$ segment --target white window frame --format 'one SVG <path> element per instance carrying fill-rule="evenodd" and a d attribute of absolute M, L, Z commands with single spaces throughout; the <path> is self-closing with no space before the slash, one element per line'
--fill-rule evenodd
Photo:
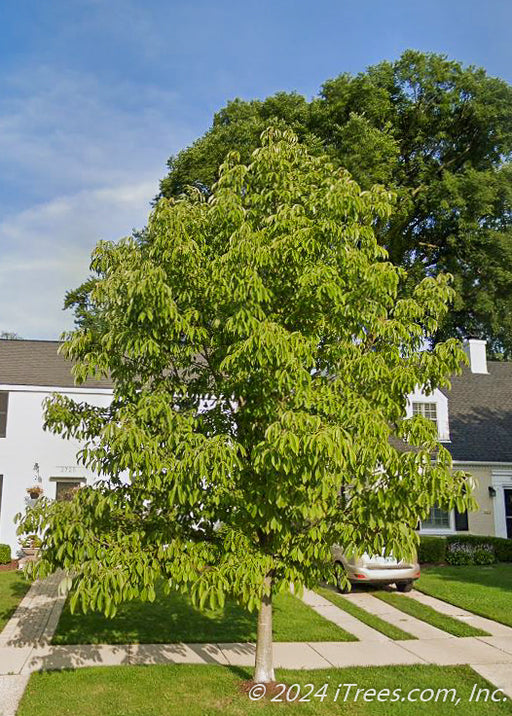
<path fill-rule="evenodd" d="M 417 414 L 421 415 L 432 422 L 436 425 L 437 434 L 439 435 L 439 426 L 438 407 L 436 401 L 428 400 L 413 400 L 411 404 L 412 406 L 412 414 L 414 418 Z M 430 408 L 434 407 L 435 415 L 435 419 L 430 417 L 425 414 L 427 405 Z M 415 406 L 421 406 L 420 412 L 415 412 Z"/>
<path fill-rule="evenodd" d="M 449 516 L 449 527 L 424 526 L 422 521 L 420 524 L 420 528 L 419 530 L 420 534 L 431 535 L 450 535 L 456 533 L 455 524 L 455 517 L 454 510 L 451 510 L 448 512 Z"/>
<path fill-rule="evenodd" d="M 413 418 L 413 403 L 436 403 L 436 423 L 438 440 L 442 443 L 450 443 L 449 418 L 449 402 L 447 397 L 437 388 L 428 393 L 418 386 L 408 396 L 406 408 L 406 418 Z"/>

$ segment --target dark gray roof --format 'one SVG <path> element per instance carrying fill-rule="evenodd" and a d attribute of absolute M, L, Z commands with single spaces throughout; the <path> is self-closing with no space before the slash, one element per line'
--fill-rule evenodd
<path fill-rule="evenodd" d="M 0 339 L 0 384 L 15 385 L 30 385 L 64 387 L 76 387 L 71 371 L 71 363 L 58 354 L 58 348 L 62 344 L 58 341 L 32 340 L 14 340 Z M 112 383 L 107 380 L 89 380 L 80 387 L 89 388 L 112 388 Z"/>
<path fill-rule="evenodd" d="M 454 459 L 459 461 L 512 462 L 512 362 L 496 362 L 488 361 L 488 374 L 474 374 L 466 367 L 462 374 L 451 379 L 451 391 L 443 390 L 448 399 L 449 422 L 451 443 L 446 444 Z"/>

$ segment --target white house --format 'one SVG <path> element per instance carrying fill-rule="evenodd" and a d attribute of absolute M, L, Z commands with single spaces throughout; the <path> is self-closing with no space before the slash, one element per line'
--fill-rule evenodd
<path fill-rule="evenodd" d="M 16 555 L 19 545 L 13 518 L 17 512 L 22 511 L 30 498 L 27 489 L 39 483 L 46 497 L 61 499 L 68 488 L 93 482 L 95 475 L 77 464 L 76 454 L 80 447 L 78 443 L 44 431 L 42 402 L 50 393 L 57 392 L 94 405 L 107 406 L 111 400 L 112 390 L 109 381 L 89 381 L 85 386 L 75 387 L 69 364 L 57 352 L 59 343 L 54 341 L 0 340 L 0 543 L 8 543 Z M 474 493 L 480 508 L 477 512 L 460 514 L 433 508 L 429 518 L 421 526 L 422 533 L 445 534 L 459 532 L 512 538 L 512 363 L 486 361 L 485 341 L 471 340 L 465 345 L 471 363 L 461 376 L 453 377 L 451 390 L 436 390 L 429 396 L 419 389 L 409 396 L 407 415 L 421 413 L 436 423 L 440 439 L 451 453 L 456 467 L 473 475 Z"/>
<path fill-rule="evenodd" d="M 106 406 L 111 402 L 112 390 L 108 381 L 89 381 L 85 386 L 75 387 L 68 363 L 57 352 L 59 343 L 54 341 L 0 340 L 0 543 L 10 544 L 13 556 L 18 552 L 19 546 L 14 519 L 15 514 L 23 510 L 30 499 L 27 489 L 37 484 L 41 486 L 45 496 L 58 499 L 64 495 L 66 489 L 93 481 L 95 476 L 88 470 L 77 464 L 76 454 L 80 446 L 75 440 L 68 440 L 43 430 L 43 400 L 55 391 L 67 395 L 78 401 L 86 401 L 94 405 Z"/>

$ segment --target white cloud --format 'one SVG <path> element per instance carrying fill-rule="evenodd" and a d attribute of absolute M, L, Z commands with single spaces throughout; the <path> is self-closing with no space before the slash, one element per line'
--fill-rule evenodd
<path fill-rule="evenodd" d="M 72 326 L 72 314 L 62 312 L 63 299 L 66 291 L 77 286 L 87 277 L 90 253 L 99 239 L 117 239 L 144 225 L 147 218 L 149 203 L 156 192 L 156 182 L 142 182 L 79 192 L 73 195 L 62 197 L 24 211 L 0 223 L 0 246 L 11 248 L 3 252 L 0 264 L 0 330 L 13 330 L 25 338 L 58 338 L 61 332 Z"/>
<path fill-rule="evenodd" d="M 72 325 L 72 316 L 62 312 L 64 294 L 87 277 L 91 250 L 99 239 L 117 239 L 145 225 L 151 202 L 158 190 L 158 181 L 164 174 L 167 157 L 192 141 L 193 128 L 180 124 L 176 93 L 147 84 L 113 83 L 102 77 L 39 66 L 0 79 L 0 175 L 3 184 L 0 199 L 0 330 L 12 330 L 27 338 L 55 338 Z"/>

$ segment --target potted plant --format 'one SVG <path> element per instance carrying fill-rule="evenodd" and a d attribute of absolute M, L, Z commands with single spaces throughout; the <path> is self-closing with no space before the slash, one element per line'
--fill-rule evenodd
<path fill-rule="evenodd" d="M 38 499 L 43 493 L 43 489 L 41 486 L 37 485 L 33 485 L 26 489 L 31 499 Z"/>
<path fill-rule="evenodd" d="M 32 534 L 25 537 L 21 542 L 21 546 L 23 551 L 26 556 L 36 556 L 38 553 L 42 543 L 41 539 L 35 534 Z"/>

